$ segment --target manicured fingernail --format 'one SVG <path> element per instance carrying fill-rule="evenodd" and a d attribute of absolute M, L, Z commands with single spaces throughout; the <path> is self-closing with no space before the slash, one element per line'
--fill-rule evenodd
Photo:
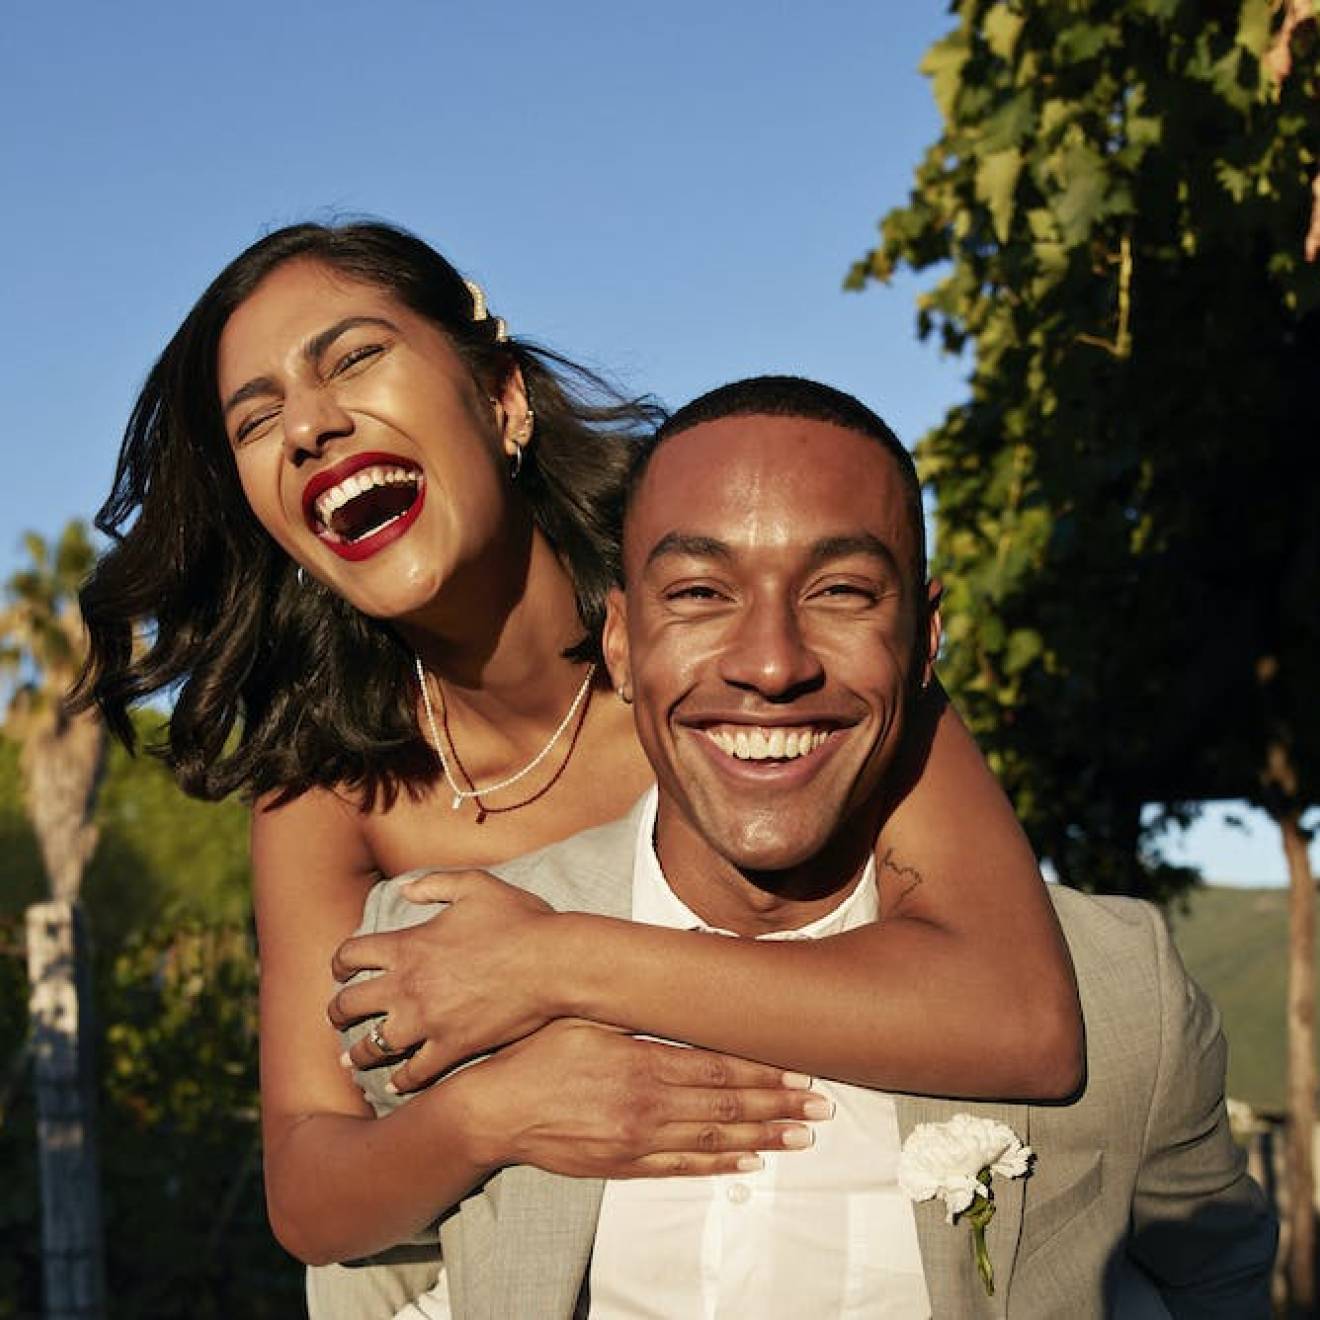
<path fill-rule="evenodd" d="M 787 1127 L 783 1132 L 781 1140 L 782 1146 L 787 1149 L 803 1149 L 813 1145 L 815 1138 L 814 1133 L 811 1129 L 803 1127 Z"/>
<path fill-rule="evenodd" d="M 784 1072 L 782 1076 L 782 1085 L 787 1089 L 809 1089 L 813 1081 L 811 1076 L 795 1072 Z"/>
<path fill-rule="evenodd" d="M 391 1080 L 385 1083 L 385 1090 L 392 1095 L 399 1095 L 400 1093 L 398 1088 L 394 1081 Z"/>
<path fill-rule="evenodd" d="M 835 1112 L 835 1102 L 829 1098 L 816 1096 L 806 1101 L 803 1106 L 803 1116 L 809 1119 L 820 1120 L 832 1118 Z"/>
<path fill-rule="evenodd" d="M 351 1058 L 349 1052 L 343 1052 L 339 1057 L 339 1063 L 341 1067 L 346 1070 L 351 1070 L 354 1066 Z"/>
<path fill-rule="evenodd" d="M 763 1158 L 759 1155 L 753 1154 L 739 1156 L 736 1167 L 739 1172 L 748 1173 L 757 1171 L 763 1168 L 764 1164 Z"/>

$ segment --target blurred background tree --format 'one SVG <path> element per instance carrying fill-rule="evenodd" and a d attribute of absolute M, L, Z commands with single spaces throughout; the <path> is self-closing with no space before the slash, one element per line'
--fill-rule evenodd
<path fill-rule="evenodd" d="M 246 809 L 241 803 L 205 804 L 183 797 L 163 763 L 112 745 L 104 756 L 99 791 L 83 825 L 98 839 L 79 886 L 79 904 L 86 911 L 96 1012 L 93 1024 L 107 1290 L 114 1316 L 278 1317 L 301 1313 L 302 1271 L 275 1243 L 266 1222 L 261 1182 L 256 1061 L 256 965 L 250 923 Z M 0 1197 L 0 1229 L 7 1246 L 0 1258 L 0 1316 L 38 1315 L 43 1305 L 41 1241 L 34 1209 L 39 1203 L 35 1092 L 27 1083 L 27 980 L 22 966 L 24 910 L 48 891 L 42 849 L 27 813 L 20 763 L 29 754 L 22 720 L 0 730 L 0 845 L 7 862 L 0 897 L 0 1065 L 0 1163 L 7 1175 Z M 30 653 L 18 659 L 16 632 L 5 632 L 21 683 L 37 685 L 43 673 Z M 163 736 L 163 715 L 148 709 L 135 716 L 141 744 L 152 745 Z M 64 533 L 69 543 L 86 542 L 80 528 Z"/>
<path fill-rule="evenodd" d="M 96 846 L 98 831 L 92 818 L 105 752 L 105 730 L 96 712 L 69 715 L 62 700 L 77 673 L 85 648 L 76 592 L 95 559 L 84 525 L 70 523 L 53 549 L 36 533 L 25 538 L 31 565 L 12 576 L 6 585 L 6 607 L 0 615 L 0 665 L 13 678 L 4 730 L 20 743 L 18 766 L 23 805 L 40 853 L 48 897 L 26 909 L 26 938 L 30 1001 L 25 1054 L 31 1057 L 35 1077 L 44 1295 L 50 1313 L 100 1315 L 105 1305 L 90 984 L 85 926 L 79 898 L 84 869 Z"/>
<path fill-rule="evenodd" d="M 1309 261 L 1320 241 L 1317 31 L 1310 0 L 1093 0 L 1065 5 L 960 0 L 951 31 L 924 60 L 945 127 L 919 167 L 908 203 L 882 218 L 879 241 L 848 274 L 854 289 L 904 268 L 942 270 L 919 302 L 919 332 L 972 357 L 969 397 L 917 446 L 922 477 L 936 489 L 937 569 L 947 583 L 948 648 L 943 674 L 1009 791 L 1037 849 L 1070 885 L 1166 900 L 1195 877 L 1161 860 L 1154 841 L 1169 821 L 1188 822 L 1206 799 L 1245 799 L 1266 809 L 1280 828 L 1292 893 L 1289 997 L 1290 1285 L 1294 1307 L 1309 1315 L 1315 1299 L 1311 1139 L 1315 1120 L 1314 893 L 1302 817 L 1320 796 L 1320 710 L 1312 689 L 1320 667 L 1320 446 L 1320 273 Z"/>

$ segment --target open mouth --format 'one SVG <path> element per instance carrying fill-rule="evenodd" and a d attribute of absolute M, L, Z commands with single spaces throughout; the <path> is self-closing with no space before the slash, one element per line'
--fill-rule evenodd
<path fill-rule="evenodd" d="M 397 466 L 375 465 L 356 472 L 318 496 L 312 506 L 315 531 L 327 541 L 353 544 L 372 536 L 409 512 L 420 496 L 422 481 L 421 471 Z"/>
<path fill-rule="evenodd" d="M 831 730 L 812 725 L 784 727 L 773 727 L 722 724 L 706 727 L 703 733 L 724 754 L 739 761 L 780 762 L 793 761 L 809 756 L 823 746 L 830 736 Z"/>
<path fill-rule="evenodd" d="M 352 560 L 367 558 L 402 534 L 419 515 L 425 492 L 425 480 L 420 467 L 388 454 L 359 454 L 317 475 L 309 482 L 303 494 L 303 509 L 308 525 L 318 538 L 339 556 Z"/>

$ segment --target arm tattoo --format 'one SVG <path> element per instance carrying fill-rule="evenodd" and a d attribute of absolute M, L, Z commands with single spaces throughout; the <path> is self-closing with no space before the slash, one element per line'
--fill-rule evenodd
<path fill-rule="evenodd" d="M 882 916 L 891 915 L 898 910 L 905 899 L 923 882 L 924 878 L 917 868 L 903 865 L 895 859 L 893 848 L 889 848 L 879 859 L 876 879 Z M 884 901 L 892 877 L 894 896 L 891 904 Z"/>

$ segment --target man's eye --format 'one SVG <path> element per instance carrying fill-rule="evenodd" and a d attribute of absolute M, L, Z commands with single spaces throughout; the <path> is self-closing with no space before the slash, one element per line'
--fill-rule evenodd
<path fill-rule="evenodd" d="M 672 601 L 692 600 L 696 601 L 707 600 L 716 600 L 721 598 L 721 593 L 711 586 L 704 584 L 691 584 L 669 589 L 665 594 L 665 599 Z"/>
<path fill-rule="evenodd" d="M 875 588 L 855 583 L 832 583 L 824 586 L 815 593 L 820 598 L 856 603 L 874 603 L 879 600 L 880 594 Z"/>

